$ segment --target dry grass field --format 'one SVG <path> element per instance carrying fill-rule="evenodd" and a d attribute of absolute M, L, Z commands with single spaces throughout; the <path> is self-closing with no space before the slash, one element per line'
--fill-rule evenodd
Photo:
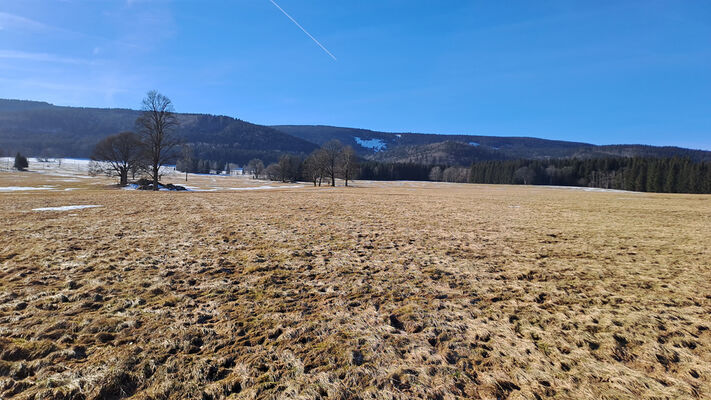
<path fill-rule="evenodd" d="M 0 398 L 53 399 L 111 399 L 131 396 L 138 399 L 278 399 L 456 399 L 661 399 L 711 398 L 711 196 L 667 195 L 506 186 L 360 183 L 357 188 L 304 188 L 179 193 L 126 191 L 107 188 L 101 179 L 66 182 L 37 174 L 0 173 L 0 187 L 55 185 L 55 190 L 13 191 L 0 194 Z M 69 205 L 99 205 L 103 207 L 64 211 L 36 211 L 32 209 Z"/>

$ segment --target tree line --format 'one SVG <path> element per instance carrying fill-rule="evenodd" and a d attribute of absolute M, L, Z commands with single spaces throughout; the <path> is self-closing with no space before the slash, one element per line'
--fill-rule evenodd
<path fill-rule="evenodd" d="M 468 182 L 473 183 L 553 185 L 568 186 L 578 186 L 648 192 L 679 193 L 711 193 L 711 162 L 696 162 L 688 158 L 616 158 L 582 159 L 530 160 L 506 161 L 491 161 L 472 164 L 469 170 Z"/>
<path fill-rule="evenodd" d="M 255 179 L 265 178 L 271 180 L 286 182 L 301 181 L 312 182 L 315 187 L 325 185 L 336 186 L 336 179 L 342 179 L 346 187 L 350 181 L 360 177 L 360 163 L 356 154 L 351 146 L 344 146 L 339 140 L 330 140 L 306 157 L 290 154 L 283 154 L 276 163 L 272 163 L 266 166 L 262 160 L 252 158 L 244 168 L 244 172 L 250 174 Z"/>
<path fill-rule="evenodd" d="M 647 157 L 611 157 L 607 158 L 569 158 L 538 160 L 495 160 L 474 162 L 468 167 L 437 165 L 425 165 L 413 163 L 391 163 L 372 161 L 366 161 L 361 164 L 360 175 L 362 179 L 375 180 L 405 180 L 492 184 L 518 184 L 591 187 L 600 188 L 647 192 L 678 193 L 711 193 L 711 162 L 703 161 L 695 161 L 688 157 L 655 158 Z"/>

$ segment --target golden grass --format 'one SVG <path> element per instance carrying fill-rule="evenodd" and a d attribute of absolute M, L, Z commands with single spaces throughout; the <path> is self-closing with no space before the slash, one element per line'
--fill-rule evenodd
<path fill-rule="evenodd" d="M 199 193 L 151 193 L 96 189 L 0 194 L 0 398 L 115 398 L 127 396 L 144 399 L 217 398 L 432 398 L 536 399 L 541 398 L 707 398 L 711 396 L 711 249 L 711 196 L 588 192 L 529 187 L 419 184 L 412 187 L 383 187 Z M 65 212 L 32 212 L 32 208 L 93 203 L 104 207 Z M 9 186 L 7 175 L 0 175 L 0 186 Z"/>

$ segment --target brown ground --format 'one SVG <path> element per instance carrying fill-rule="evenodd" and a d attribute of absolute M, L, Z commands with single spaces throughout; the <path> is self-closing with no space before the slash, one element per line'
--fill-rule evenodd
<path fill-rule="evenodd" d="M 150 193 L 104 189 L 99 185 L 83 190 L 0 194 L 0 398 L 116 398 L 128 395 L 143 399 L 216 398 L 432 398 L 536 399 L 541 398 L 711 398 L 711 196 L 601 193 L 526 187 L 450 185 L 193 193 Z M 74 211 L 36 212 L 32 208 L 92 203 L 104 207 Z M 0 173 L 0 186 L 13 186 L 8 176 Z"/>

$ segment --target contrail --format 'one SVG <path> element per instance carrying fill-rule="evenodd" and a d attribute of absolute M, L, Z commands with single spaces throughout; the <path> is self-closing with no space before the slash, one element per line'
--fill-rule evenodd
<path fill-rule="evenodd" d="M 307 35 L 321 48 L 332 58 L 337 61 L 337 58 L 327 49 L 315 38 L 304 28 L 293 18 L 273 0 L 268 0 L 276 7 L 286 16 L 297 26 Z"/>

